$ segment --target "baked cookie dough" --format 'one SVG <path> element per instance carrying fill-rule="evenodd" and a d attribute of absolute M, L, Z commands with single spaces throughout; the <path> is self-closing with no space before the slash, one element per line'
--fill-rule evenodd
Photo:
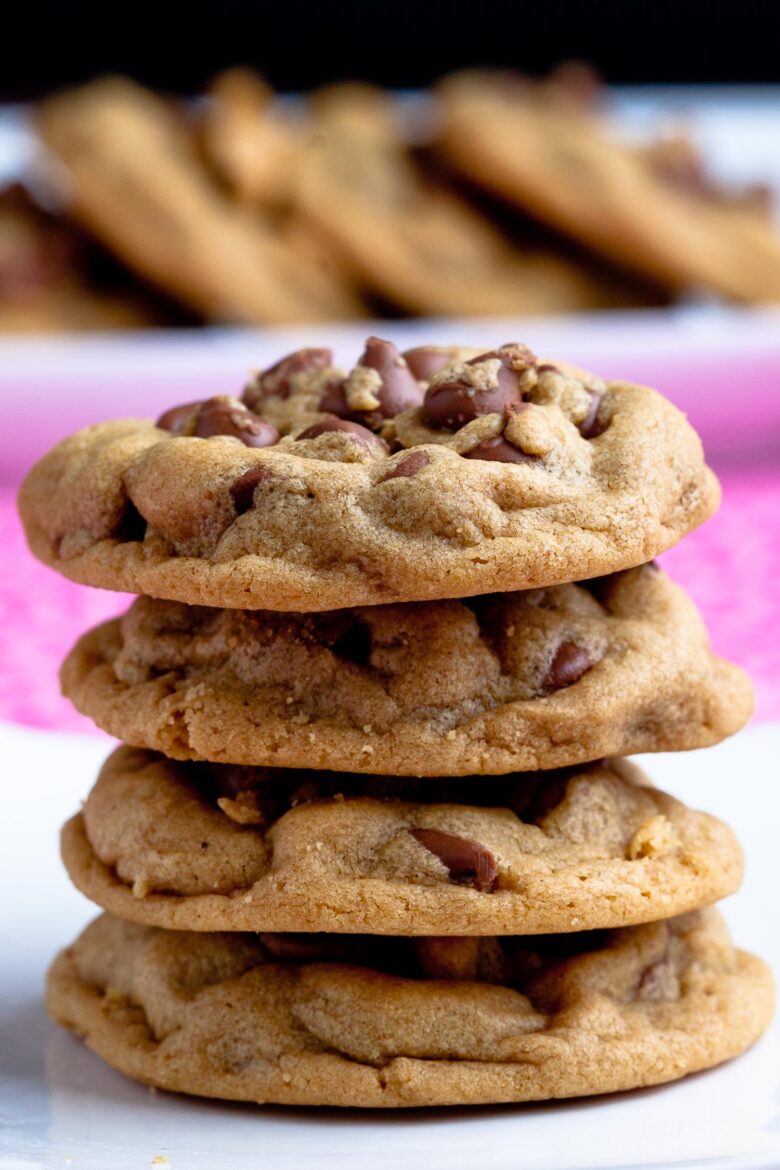
<path fill-rule="evenodd" d="M 780 236 L 767 211 L 767 202 L 758 191 L 727 192 L 710 180 L 692 145 L 683 139 L 663 140 L 645 149 L 619 139 L 600 109 L 557 80 L 539 83 L 505 72 L 467 71 L 451 76 L 438 87 L 442 118 L 441 145 L 449 161 L 472 181 L 636 274 L 659 282 L 670 291 L 709 288 L 731 298 L 746 302 L 780 301 Z"/>
<path fill-rule="evenodd" d="M 59 444 L 31 470 L 21 490 L 20 508 L 32 550 L 44 562 L 82 583 L 197 604 L 310 612 L 354 605 L 431 599 L 537 587 L 596 576 L 642 563 L 672 545 L 714 512 L 720 496 L 716 479 L 703 460 L 700 441 L 682 414 L 655 391 L 539 361 L 524 345 L 509 344 L 484 354 L 421 347 L 402 356 L 391 343 L 372 337 L 351 373 L 335 369 L 328 349 L 299 350 L 252 379 L 240 401 L 226 395 L 166 410 L 157 422 L 124 419 L 89 427 Z"/>
<path fill-rule="evenodd" d="M 650 301 L 649 291 L 566 254 L 550 241 L 520 246 L 450 185 L 422 168 L 402 130 L 402 113 L 396 101 L 376 86 L 348 82 L 320 89 L 310 100 L 310 127 L 305 149 L 300 149 L 296 167 L 278 168 L 283 173 L 294 176 L 292 204 L 297 212 L 324 239 L 363 288 L 408 311 L 430 315 L 529 315 L 611 308 Z M 272 134 L 274 120 L 256 117 L 256 138 L 264 121 Z M 263 155 L 245 150 L 252 159 Z"/>
<path fill-rule="evenodd" d="M 47 1008 L 53 1020 L 75 1032 L 106 1062 L 137 1080 L 172 1091 L 260 1103 L 377 1107 L 398 1107 L 516 1102 L 604 1093 L 663 1083 L 727 1060 L 749 1047 L 768 1026 L 774 1003 L 773 979 L 763 961 L 733 947 L 717 911 L 705 911 L 649 926 L 542 939 L 392 939 L 171 933 L 102 916 L 56 959 L 48 975 Z"/>
<path fill-rule="evenodd" d="M 338 773 L 181 764 L 142 750 L 122 747 L 109 758 L 81 813 L 63 829 L 63 856 L 72 880 L 92 901 L 123 918 L 172 929 L 306 931 L 397 934 L 535 934 L 632 925 L 696 909 L 734 892 L 741 880 L 743 855 L 731 830 L 717 819 L 690 809 L 649 785 L 636 766 L 618 759 L 579 769 L 491 778 L 407 780 Z"/>
<path fill-rule="evenodd" d="M 199 161 L 184 120 L 169 103 L 128 79 L 108 77 L 45 99 L 37 108 L 36 127 L 66 176 L 67 211 L 133 271 L 206 319 L 242 323 L 291 323 L 353 319 L 367 314 L 360 298 L 328 272 L 307 263 L 280 237 L 271 218 L 236 205 L 213 184 Z"/>
<path fill-rule="evenodd" d="M 559 767 L 609 755 L 696 748 L 716 743 L 740 728 L 752 712 L 752 687 L 744 671 L 712 655 L 702 620 L 684 591 L 651 565 L 592 581 L 462 601 L 439 601 L 306 615 L 211 609 L 138 598 L 122 619 L 103 624 L 82 637 L 65 661 L 61 674 L 64 693 L 103 729 L 130 744 L 159 750 L 172 758 L 408 775 L 495 773 Z"/>

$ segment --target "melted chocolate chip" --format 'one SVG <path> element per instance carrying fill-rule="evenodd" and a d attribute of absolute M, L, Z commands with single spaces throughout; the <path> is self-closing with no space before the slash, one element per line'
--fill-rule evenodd
<path fill-rule="evenodd" d="M 537 461 L 538 456 L 528 455 L 511 444 L 501 435 L 481 441 L 474 449 L 464 453 L 465 458 L 518 464 Z"/>
<path fill-rule="evenodd" d="M 225 435 L 237 438 L 248 447 L 263 447 L 275 444 L 278 440 L 279 434 L 275 427 L 250 410 L 244 405 L 226 396 L 220 396 L 209 399 L 200 405 L 195 426 L 195 437 L 206 438 Z"/>
<path fill-rule="evenodd" d="M 321 411 L 343 418 L 347 417 L 351 414 L 346 398 L 344 380 L 339 378 L 333 378 L 326 383 L 322 390 L 319 407 Z"/>
<path fill-rule="evenodd" d="M 398 461 L 382 478 L 379 482 L 385 482 L 392 479 L 410 477 L 414 475 L 419 471 L 430 464 L 430 457 L 428 453 L 421 450 L 411 452 Z"/>
<path fill-rule="evenodd" d="M 297 440 L 314 439 L 325 433 L 340 432 L 348 434 L 363 446 L 368 447 L 380 447 L 386 451 L 390 450 L 382 439 L 367 428 L 354 422 L 332 416 L 327 417 L 307 428 L 297 436 Z"/>
<path fill-rule="evenodd" d="M 558 647 L 542 683 L 543 690 L 547 692 L 553 692 L 569 686 L 578 681 L 594 664 L 587 651 L 572 641 L 564 641 Z"/>
<path fill-rule="evenodd" d="M 269 468 L 261 465 L 250 468 L 235 481 L 229 489 L 237 514 L 240 515 L 248 511 L 253 507 L 254 499 L 254 492 L 258 484 L 272 478 L 272 473 Z"/>
<path fill-rule="evenodd" d="M 603 433 L 607 428 L 607 424 L 600 423 L 597 416 L 603 395 L 599 392 L 592 389 L 588 388 L 588 392 L 591 400 L 589 409 L 587 415 L 578 428 L 583 438 L 588 439 L 592 439 L 597 437 Z"/>
<path fill-rule="evenodd" d="M 497 863 L 493 854 L 483 845 L 468 839 L 435 829 L 418 828 L 410 830 L 412 836 L 426 849 L 440 859 L 453 879 L 473 879 L 475 888 L 480 891 L 491 892 L 496 888 L 498 877 Z"/>
<path fill-rule="evenodd" d="M 367 340 L 365 350 L 358 363 L 362 367 L 375 370 L 380 376 L 381 384 L 377 392 L 380 404 L 379 411 L 383 418 L 393 417 L 406 410 L 421 405 L 423 394 L 421 386 L 394 344 L 376 337 L 371 337 Z"/>
<path fill-rule="evenodd" d="M 251 411 L 242 403 L 228 396 L 217 396 L 207 400 L 178 406 L 163 413 L 157 421 L 157 426 L 174 434 L 206 438 L 222 435 L 236 437 L 248 447 L 265 447 L 278 442 L 279 434 L 275 427 Z"/>
<path fill-rule="evenodd" d="M 158 428 L 166 430 L 175 435 L 190 434 L 194 433 L 194 429 L 201 402 L 192 402 L 171 408 L 163 413 L 157 420 L 155 424 Z"/>
<path fill-rule="evenodd" d="M 416 379 L 427 382 L 437 373 L 451 363 L 452 359 L 450 350 L 432 346 L 421 346 L 404 351 L 402 355 L 406 361 L 409 368 Z"/>
<path fill-rule="evenodd" d="M 467 362 L 468 366 L 478 365 L 491 359 L 498 359 L 500 363 L 496 375 L 494 385 L 484 389 L 479 389 L 458 378 L 430 386 L 425 395 L 424 406 L 426 417 L 433 425 L 456 429 L 484 414 L 502 412 L 508 407 L 522 401 L 519 379 L 524 370 L 535 365 L 536 358 L 525 346 L 510 344 L 481 355 Z"/>
<path fill-rule="evenodd" d="M 255 378 L 245 390 L 243 396 L 244 402 L 252 409 L 264 398 L 271 396 L 287 399 L 291 391 L 291 379 L 300 372 L 326 369 L 333 365 L 333 351 L 326 348 L 303 348 L 286 356 Z"/>

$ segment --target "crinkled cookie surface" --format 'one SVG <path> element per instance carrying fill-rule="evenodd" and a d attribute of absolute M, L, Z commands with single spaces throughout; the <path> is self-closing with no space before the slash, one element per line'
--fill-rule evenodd
<path fill-rule="evenodd" d="M 740 669 L 713 656 L 700 617 L 683 590 L 650 565 L 594 581 L 461 601 L 417 603 L 306 615 L 212 609 L 140 598 L 123 618 L 87 633 L 64 662 L 62 687 L 78 708 L 119 739 L 178 758 L 200 758 L 229 763 L 329 768 L 400 775 L 492 773 L 559 767 L 609 755 L 703 747 L 738 730 L 753 709 L 750 682 Z"/>
<path fill-rule="evenodd" d="M 580 769 L 487 778 L 408 780 L 341 773 L 177 764 L 153 753 L 122 747 L 109 758 L 81 813 L 63 831 L 63 855 L 72 880 L 90 899 L 123 918 L 174 929 L 356 932 L 404 934 L 535 934 L 631 925 L 696 909 L 734 892 L 741 880 L 743 855 L 731 830 L 717 819 L 692 810 L 647 784 L 639 769 L 619 759 Z"/>
<path fill-rule="evenodd" d="M 768 1024 L 773 1005 L 772 975 L 761 961 L 734 948 L 716 911 L 706 911 L 648 926 L 554 939 L 396 939 L 172 933 L 101 916 L 55 962 L 48 976 L 47 1007 L 52 1019 L 81 1035 L 89 1047 L 127 1075 L 162 1088 L 207 1096 L 264 1103 L 391 1107 L 522 1101 L 608 1092 L 672 1080 L 732 1057 L 753 1043 Z"/>
<path fill-rule="evenodd" d="M 97 424 L 60 443 L 33 468 L 21 490 L 20 507 L 31 548 L 38 557 L 76 581 L 199 605 L 308 611 L 531 588 L 597 576 L 646 562 L 711 515 L 718 503 L 718 483 L 705 465 L 699 439 L 679 411 L 653 390 L 618 381 L 607 383 L 565 365 L 541 362 L 523 345 L 509 344 L 487 353 L 427 346 L 400 355 L 393 344 L 372 337 L 355 367 L 347 373 L 334 367 L 328 349 L 301 350 L 254 377 L 240 400 L 227 395 L 166 410 L 157 422 L 129 420 Z"/>

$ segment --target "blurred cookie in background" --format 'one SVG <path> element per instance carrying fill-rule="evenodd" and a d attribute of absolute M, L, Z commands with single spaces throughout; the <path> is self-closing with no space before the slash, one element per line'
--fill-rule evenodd
<path fill-rule="evenodd" d="M 211 180 L 199 160 L 186 126 L 164 100 L 126 79 L 110 78 L 46 99 L 38 109 L 37 124 L 43 139 L 68 171 L 71 198 L 68 212 L 133 270 L 207 319 L 243 323 L 281 323 L 354 318 L 363 314 L 360 299 L 323 270 L 306 266 L 256 210 L 248 211 L 231 202 Z"/>
<path fill-rule="evenodd" d="M 33 333 L 54 331 L 107 330 L 187 324 L 187 318 L 133 281 L 132 277 L 75 227 L 39 205 L 23 184 L 14 183 L 0 189 L 0 333 Z"/>
<path fill-rule="evenodd" d="M 754 190 L 732 195 L 720 191 L 706 176 L 705 168 L 692 149 L 668 144 L 640 149 L 617 136 L 594 97 L 594 90 L 572 83 L 572 75 L 555 76 L 540 82 L 506 72 L 465 71 L 446 78 L 437 89 L 443 108 L 441 148 L 450 162 L 472 181 L 626 269 L 657 282 L 674 294 L 703 288 L 736 300 L 749 302 L 780 301 L 780 240 Z"/>

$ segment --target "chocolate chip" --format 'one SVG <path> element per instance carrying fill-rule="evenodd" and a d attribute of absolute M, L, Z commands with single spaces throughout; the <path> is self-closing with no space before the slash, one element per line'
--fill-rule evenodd
<path fill-rule="evenodd" d="M 427 418 L 433 425 L 456 429 L 484 414 L 502 412 L 510 405 L 521 402 L 520 377 L 525 370 L 534 366 L 536 361 L 532 352 L 522 345 L 508 344 L 496 350 L 484 353 L 464 364 L 468 366 L 478 365 L 491 359 L 498 359 L 500 363 L 494 385 L 481 390 L 462 378 L 437 383 L 429 387 L 424 397 L 424 407 Z"/>
<path fill-rule="evenodd" d="M 333 351 L 326 348 L 303 348 L 284 357 L 268 369 L 258 375 L 246 388 L 243 395 L 243 400 L 250 408 L 254 408 L 265 397 L 274 396 L 284 399 L 288 398 L 292 388 L 291 383 L 293 377 L 301 372 L 327 369 L 333 365 Z"/>
<path fill-rule="evenodd" d="M 272 478 L 272 473 L 269 468 L 259 465 L 250 468 L 237 479 L 229 488 L 236 512 L 239 516 L 253 508 L 255 488 L 262 482 Z"/>
<path fill-rule="evenodd" d="M 409 453 L 400 460 L 381 478 L 379 482 L 385 482 L 391 479 L 409 477 L 413 476 L 420 470 L 430 464 L 430 457 L 428 453 L 418 449 Z"/>
<path fill-rule="evenodd" d="M 597 437 L 606 431 L 606 423 L 600 423 L 597 416 L 601 402 L 603 397 L 601 393 L 592 389 L 588 388 L 588 392 L 591 400 L 589 409 L 585 418 L 579 426 L 579 431 L 582 437 L 586 439 L 592 439 Z"/>
<path fill-rule="evenodd" d="M 550 372 L 559 374 L 563 372 L 555 365 L 551 363 L 544 363 L 537 366 L 537 372 L 540 374 L 546 372 Z"/>
<path fill-rule="evenodd" d="M 394 344 L 373 336 L 367 339 L 365 350 L 358 362 L 359 366 L 375 370 L 381 378 L 381 384 L 377 392 L 380 403 L 379 411 L 384 418 L 393 417 L 403 411 L 421 405 L 423 394 L 421 386 Z"/>
<path fill-rule="evenodd" d="M 172 408 L 161 415 L 155 425 L 176 435 L 206 438 L 220 435 L 233 436 L 249 447 L 262 447 L 272 445 L 278 441 L 279 435 L 277 429 L 248 409 L 244 404 L 229 396 L 223 395 L 200 402 L 185 404 Z"/>
<path fill-rule="evenodd" d="M 564 641 L 558 647 L 542 683 L 543 690 L 553 692 L 571 685 L 579 680 L 594 664 L 587 651 L 572 641 Z"/>
<path fill-rule="evenodd" d="M 228 396 L 217 396 L 202 403 L 199 409 L 195 425 L 195 437 L 206 438 L 225 435 L 237 438 L 248 447 L 263 447 L 272 445 L 278 441 L 279 434 L 275 427 L 250 410 L 242 403 Z"/>
<path fill-rule="evenodd" d="M 314 439 L 325 433 L 340 432 L 348 434 L 363 446 L 368 447 L 378 447 L 388 452 L 387 444 L 382 439 L 367 428 L 355 422 L 331 416 L 325 418 L 309 427 L 296 436 L 297 440 Z"/>
<path fill-rule="evenodd" d="M 157 420 L 155 424 L 158 428 L 166 430 L 175 435 L 193 434 L 201 402 L 192 402 L 171 408 L 163 413 Z"/>
<path fill-rule="evenodd" d="M 347 402 L 343 378 L 333 378 L 326 383 L 322 390 L 319 407 L 321 411 L 343 418 L 349 416 L 351 412 Z"/>
<path fill-rule="evenodd" d="M 501 436 L 498 436 L 481 441 L 474 449 L 464 453 L 464 458 L 503 462 L 506 463 L 523 463 L 536 461 L 538 456 L 528 455 L 514 446 Z"/>
<path fill-rule="evenodd" d="M 475 888 L 480 891 L 491 892 L 496 888 L 498 877 L 497 863 L 493 854 L 483 845 L 468 839 L 435 829 L 418 828 L 410 830 L 412 836 L 426 849 L 439 858 L 448 870 L 451 877 L 457 879 L 473 878 Z"/>
<path fill-rule="evenodd" d="M 421 346 L 404 351 L 402 355 L 406 361 L 409 368 L 416 379 L 427 382 L 438 372 L 452 363 L 451 350 L 433 346 Z"/>

